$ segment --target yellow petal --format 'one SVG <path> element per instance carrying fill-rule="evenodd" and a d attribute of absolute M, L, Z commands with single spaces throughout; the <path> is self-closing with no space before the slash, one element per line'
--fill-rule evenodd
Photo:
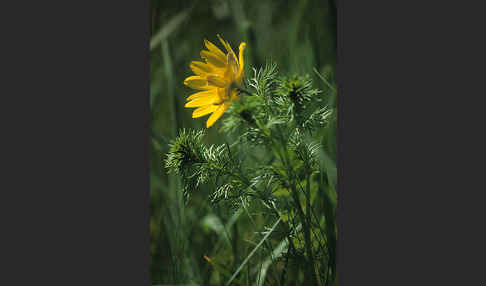
<path fill-rule="evenodd" d="M 208 128 L 212 126 L 223 114 L 227 109 L 228 109 L 229 105 L 224 103 L 224 104 L 219 105 L 218 109 L 215 111 L 213 113 L 208 119 L 206 123 L 207 127 Z"/>
<path fill-rule="evenodd" d="M 191 107 L 196 107 L 203 106 L 211 104 L 216 103 L 219 101 L 219 97 L 216 95 L 208 95 L 210 96 L 201 97 L 194 99 L 191 101 L 187 103 L 186 103 L 184 107 L 188 108 Z"/>
<path fill-rule="evenodd" d="M 201 57 L 205 59 L 208 63 L 209 64 L 216 66 L 214 67 L 222 68 L 226 66 L 226 60 L 224 60 L 219 57 L 215 54 L 209 51 L 203 50 L 200 53 Z"/>
<path fill-rule="evenodd" d="M 225 76 L 231 80 L 233 80 L 237 75 L 239 71 L 238 62 L 236 58 L 230 53 L 228 53 L 227 58 L 227 60 L 228 68 L 226 69 Z"/>
<path fill-rule="evenodd" d="M 242 42 L 239 47 L 239 69 L 235 79 L 236 79 L 237 84 L 241 85 L 244 74 L 244 50 L 246 46 L 246 42 Z"/>
<path fill-rule="evenodd" d="M 219 97 L 222 101 L 225 101 L 230 100 L 230 89 L 228 88 L 217 88 L 217 92 Z"/>
<path fill-rule="evenodd" d="M 222 88 L 224 88 L 228 86 L 229 84 L 229 82 L 224 78 L 215 74 L 212 74 L 207 76 L 207 82 L 212 85 L 215 86 Z"/>
<path fill-rule="evenodd" d="M 194 94 L 193 94 L 187 98 L 186 99 L 187 101 L 202 97 L 213 95 L 217 95 L 218 93 L 217 89 L 215 88 L 205 91 L 198 92 Z"/>
<path fill-rule="evenodd" d="M 213 112 L 219 108 L 219 105 L 209 105 L 205 106 L 202 106 L 198 108 L 195 110 L 194 111 L 192 115 L 192 118 L 196 118 L 201 117 Z"/>
<path fill-rule="evenodd" d="M 201 89 L 205 90 L 206 89 L 210 89 L 214 87 L 209 86 L 207 81 L 205 78 L 198 76 L 190 76 L 184 80 L 184 84 L 189 87 L 195 89 Z"/>
<path fill-rule="evenodd" d="M 209 73 L 213 72 L 213 71 L 209 65 L 205 63 L 198 61 L 192 61 L 190 65 L 191 70 L 196 74 L 201 76 L 205 76 Z"/>
<path fill-rule="evenodd" d="M 213 52 L 214 53 L 220 57 L 220 58 L 225 59 L 226 57 L 224 53 L 215 45 L 211 42 L 205 39 L 204 41 L 205 45 L 209 51 Z"/>
<path fill-rule="evenodd" d="M 236 56 L 234 52 L 228 42 L 222 39 L 222 37 L 218 34 L 217 36 L 220 41 L 223 45 L 227 51 L 227 52 L 232 54 L 236 60 Z"/>
<path fill-rule="evenodd" d="M 209 62 L 207 62 L 207 65 L 210 69 L 211 67 L 212 72 L 210 73 L 215 74 L 217 74 L 221 76 L 225 76 L 224 75 L 227 69 L 226 66 L 226 62 L 224 67 L 218 67 L 214 65 Z"/>

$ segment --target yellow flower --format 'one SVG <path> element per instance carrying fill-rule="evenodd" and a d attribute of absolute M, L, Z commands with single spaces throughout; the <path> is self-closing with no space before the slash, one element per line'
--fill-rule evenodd
<path fill-rule="evenodd" d="M 201 50 L 200 55 L 206 61 L 192 61 L 190 65 L 191 70 L 196 74 L 185 79 L 184 84 L 189 87 L 194 89 L 203 90 L 192 95 L 187 98 L 188 102 L 184 107 L 197 107 L 192 114 L 193 118 L 201 117 L 212 113 L 206 123 L 207 128 L 211 127 L 223 114 L 231 104 L 233 100 L 239 99 L 239 95 L 236 88 L 242 85 L 244 73 L 244 62 L 243 53 L 246 43 L 242 42 L 239 47 L 239 57 L 237 58 L 229 43 L 217 35 L 219 39 L 225 48 L 227 53 L 223 53 L 216 45 L 204 39 L 205 46 L 209 50 Z"/>

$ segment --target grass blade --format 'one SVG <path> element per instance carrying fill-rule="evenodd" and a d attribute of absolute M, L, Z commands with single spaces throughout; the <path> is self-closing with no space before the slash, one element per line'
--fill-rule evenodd
<path fill-rule="evenodd" d="M 246 264 L 256 251 L 270 235 L 276 227 L 280 221 L 281 219 L 280 217 L 268 232 L 262 239 L 258 244 L 245 259 L 232 276 L 225 285 L 226 286 L 230 285 L 230 284 L 235 278 Z"/>
<path fill-rule="evenodd" d="M 335 87 L 332 86 L 325 77 L 321 75 L 315 67 L 314 66 L 314 71 L 318 76 L 329 88 L 330 89 L 334 92 L 337 92 L 335 88 Z"/>
<path fill-rule="evenodd" d="M 168 21 L 170 22 L 165 25 L 151 38 L 150 43 L 150 51 L 154 50 L 157 46 L 161 44 L 164 40 L 180 26 L 187 17 L 189 14 L 190 8 L 181 12 Z"/>

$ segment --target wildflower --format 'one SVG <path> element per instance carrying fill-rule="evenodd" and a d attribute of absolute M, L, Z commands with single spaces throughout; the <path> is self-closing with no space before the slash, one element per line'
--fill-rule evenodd
<path fill-rule="evenodd" d="M 226 49 L 227 53 L 223 53 L 217 46 L 207 40 L 204 40 L 205 45 L 208 50 L 201 50 L 200 55 L 206 61 L 192 61 L 190 65 L 191 70 L 196 74 L 185 79 L 184 84 L 189 87 L 194 89 L 203 90 L 192 95 L 187 98 L 188 102 L 184 107 L 197 107 L 192 114 L 193 118 L 201 117 L 212 113 L 206 123 L 207 128 L 211 127 L 223 114 L 229 107 L 233 100 L 239 99 L 238 89 L 242 85 L 244 73 L 244 62 L 243 53 L 246 43 L 242 42 L 239 47 L 239 54 L 238 58 L 227 41 L 223 40 L 218 34 L 217 37 Z"/>

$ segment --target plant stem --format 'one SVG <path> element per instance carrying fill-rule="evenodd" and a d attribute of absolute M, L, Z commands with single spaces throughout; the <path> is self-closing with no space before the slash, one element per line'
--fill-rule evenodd
<path fill-rule="evenodd" d="M 310 236 L 310 226 L 302 209 L 299 197 L 294 183 L 293 182 L 291 186 L 292 190 L 292 195 L 295 202 L 297 206 L 298 213 L 304 227 L 304 239 L 306 251 L 309 261 L 310 266 L 310 270 L 307 269 L 310 273 L 312 281 L 312 285 L 317 285 L 317 278 L 315 272 L 315 265 L 313 256 L 312 252 L 312 248 Z"/>
<path fill-rule="evenodd" d="M 238 222 L 236 221 L 233 227 L 233 246 L 232 244 L 233 250 L 234 261 L 233 264 L 234 266 L 238 265 L 239 264 L 238 253 L 238 247 L 237 240 L 239 236 L 238 231 Z M 237 267 L 233 267 L 235 268 Z"/>
<path fill-rule="evenodd" d="M 252 92 L 242 87 L 238 87 L 237 89 L 239 92 L 246 93 L 248 95 L 252 96 L 253 94 Z"/>
<path fill-rule="evenodd" d="M 306 208 L 307 224 L 308 228 L 307 230 L 310 243 L 310 233 L 312 225 L 311 220 L 311 215 L 312 211 L 311 204 L 310 181 L 311 174 L 309 172 L 306 177 L 306 198 L 307 204 Z M 312 271 L 314 276 L 316 280 L 316 286 L 317 284 L 317 276 L 316 272 L 314 259 L 312 251 L 312 245 L 310 245 L 309 253 L 312 267 Z"/>
<path fill-rule="evenodd" d="M 290 162 L 288 151 L 284 143 L 281 144 L 283 156 L 280 158 L 285 167 L 288 176 L 290 180 L 290 184 L 292 196 L 297 206 L 297 211 L 300 218 L 302 222 L 304 234 L 304 238 L 306 253 L 308 257 L 311 270 L 308 270 L 311 280 L 312 285 L 317 285 L 317 278 L 315 270 L 315 265 L 314 258 L 312 252 L 312 246 L 310 236 L 310 232 L 311 228 L 310 219 L 308 220 L 302 209 L 302 206 L 300 201 L 298 192 L 296 186 L 296 179 L 294 175 L 294 171 Z M 311 204 L 310 203 L 310 193 L 307 200 L 307 205 Z M 306 211 L 310 217 L 310 207 L 308 207 Z M 283 136 L 280 136 L 282 140 L 283 140 Z"/>

